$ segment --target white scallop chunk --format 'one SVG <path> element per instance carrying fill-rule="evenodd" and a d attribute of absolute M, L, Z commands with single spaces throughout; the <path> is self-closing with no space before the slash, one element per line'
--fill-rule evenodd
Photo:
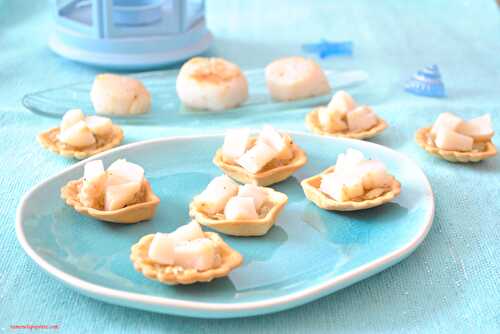
<path fill-rule="evenodd" d="M 96 135 L 101 136 L 105 136 L 111 133 L 112 131 L 112 122 L 110 118 L 99 116 L 86 116 L 85 121 L 90 130 Z"/>
<path fill-rule="evenodd" d="M 125 159 L 118 159 L 109 166 L 107 170 L 108 178 L 107 185 L 115 185 L 127 183 L 131 182 L 136 183 L 142 184 L 144 177 L 144 169 L 137 164 L 129 162 Z"/>
<path fill-rule="evenodd" d="M 473 146 L 473 138 L 471 137 L 460 134 L 448 128 L 443 127 L 438 130 L 435 141 L 436 146 L 440 148 L 445 150 L 458 151 L 471 151 Z"/>
<path fill-rule="evenodd" d="M 64 115 L 61 122 L 60 127 L 61 131 L 63 131 L 71 127 L 80 121 L 84 120 L 84 116 L 83 112 L 79 109 L 69 109 Z"/>
<path fill-rule="evenodd" d="M 258 217 L 257 211 L 256 211 L 254 199 L 251 197 L 241 197 L 237 196 L 230 199 L 229 200 L 226 205 L 224 211 L 225 218 L 229 220 L 244 220 L 257 219 Z"/>
<path fill-rule="evenodd" d="M 388 174 L 385 166 L 382 162 L 374 160 L 368 160 L 361 162 L 358 166 L 358 168 L 363 175 L 363 186 L 365 190 L 368 190 L 376 188 L 385 188 L 391 186 L 393 178 L 390 174 Z"/>
<path fill-rule="evenodd" d="M 237 163 L 249 172 L 255 174 L 259 172 L 265 165 L 274 159 L 278 155 L 277 151 L 267 144 L 263 142 L 257 142 L 255 146 L 254 146 L 238 159 Z"/>
<path fill-rule="evenodd" d="M 350 200 L 346 192 L 343 184 L 342 179 L 337 173 L 330 173 L 322 176 L 319 190 L 335 200 L 340 202 Z"/>
<path fill-rule="evenodd" d="M 348 198 L 351 199 L 358 197 L 364 194 L 363 181 L 363 176 L 358 169 L 354 169 L 348 173 L 341 173 L 342 182 L 344 186 L 344 190 Z"/>
<path fill-rule="evenodd" d="M 215 178 L 209 183 L 204 191 L 200 195 L 196 196 L 195 201 L 197 205 L 201 207 L 203 211 L 209 214 L 215 214 L 223 211 L 226 204 L 229 199 L 237 194 L 238 190 L 238 184 L 224 174 Z"/>
<path fill-rule="evenodd" d="M 241 197 L 251 197 L 254 201 L 255 209 L 258 211 L 266 201 L 268 196 L 266 191 L 261 187 L 251 184 L 246 184 L 239 187 L 238 196 Z"/>
<path fill-rule="evenodd" d="M 104 174 L 105 171 L 104 168 L 102 160 L 96 160 L 88 162 L 84 166 L 84 179 L 88 180 L 92 180 L 99 177 Z"/>
<path fill-rule="evenodd" d="M 335 169 L 336 172 L 340 172 L 352 170 L 356 165 L 365 160 L 363 153 L 357 150 L 350 148 L 348 148 L 345 153 L 338 154 Z"/>
<path fill-rule="evenodd" d="M 435 136 L 437 135 L 438 131 L 442 128 L 446 128 L 452 130 L 456 130 L 463 122 L 463 120 L 459 117 L 449 112 L 445 112 L 440 114 L 434 123 L 431 130 L 431 134 Z"/>
<path fill-rule="evenodd" d="M 489 113 L 484 115 L 459 124 L 456 129 L 456 131 L 463 135 L 469 136 L 478 141 L 487 141 L 493 137 L 494 133 L 492 126 L 491 117 Z"/>
<path fill-rule="evenodd" d="M 247 128 L 243 128 L 241 129 L 232 129 L 227 131 L 224 139 L 224 143 L 222 149 L 222 153 L 224 157 L 233 162 L 244 154 L 249 144 L 250 134 L 250 130 Z"/>
<path fill-rule="evenodd" d="M 204 237 L 204 234 L 200 226 L 197 222 L 193 221 L 189 223 L 181 226 L 174 231 L 175 232 L 170 233 L 170 237 L 176 245 L 186 241 L 190 241 Z"/>
<path fill-rule="evenodd" d="M 318 110 L 318 120 L 321 126 L 325 131 L 330 132 L 337 132 L 346 130 L 348 128 L 346 122 L 342 119 L 342 115 L 340 113 L 331 110 L 325 107 L 319 107 Z"/>
<path fill-rule="evenodd" d="M 175 262 L 175 246 L 174 242 L 170 236 L 170 234 L 164 233 L 156 233 L 149 247 L 148 255 L 154 262 L 165 265 L 173 265 Z"/>
<path fill-rule="evenodd" d="M 332 98 L 327 107 L 331 111 L 337 113 L 342 117 L 346 115 L 350 111 L 357 107 L 356 103 L 352 97 L 344 90 L 340 90 L 335 93 Z"/>
<path fill-rule="evenodd" d="M 268 145 L 274 149 L 277 153 L 276 158 L 281 159 L 289 159 L 293 157 L 293 153 L 291 147 L 292 141 L 289 135 L 286 134 L 282 135 L 270 125 L 266 124 L 263 127 L 257 139 L 257 142 L 262 142 Z"/>
<path fill-rule="evenodd" d="M 366 106 L 361 106 L 347 113 L 346 118 L 347 116 L 347 123 L 350 131 L 354 132 L 358 132 L 370 129 L 378 123 L 378 120 L 376 115 L 370 107 Z"/>
<path fill-rule="evenodd" d="M 60 132 L 58 138 L 61 142 L 71 146 L 80 148 L 89 146 L 95 144 L 96 140 L 93 134 L 84 121 L 80 121 L 68 128 Z"/>
<path fill-rule="evenodd" d="M 130 182 L 126 183 L 112 185 L 108 185 L 105 190 L 104 209 L 107 211 L 120 209 L 131 203 L 135 198 L 136 194 L 141 190 L 142 183 L 136 182 Z"/>
<path fill-rule="evenodd" d="M 207 238 L 202 238 L 182 243 L 175 246 L 175 264 L 186 269 L 195 269 L 199 271 L 204 271 L 215 267 L 217 260 L 217 246 L 213 241 Z"/>

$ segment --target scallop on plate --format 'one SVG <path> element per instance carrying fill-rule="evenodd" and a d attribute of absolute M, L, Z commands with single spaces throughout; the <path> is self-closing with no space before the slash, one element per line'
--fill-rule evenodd
<path fill-rule="evenodd" d="M 242 117 L 250 123 L 257 121 L 268 121 L 269 117 L 275 115 L 281 117 L 286 113 L 294 112 L 294 109 L 315 106 L 327 103 L 331 97 L 331 91 L 324 95 L 292 101 L 277 101 L 272 99 L 266 84 L 265 68 L 244 70 L 243 73 L 248 82 L 248 97 L 242 105 L 232 108 L 219 111 L 198 110 L 187 107 L 182 104 L 176 92 L 176 80 L 180 70 L 168 70 L 138 73 L 131 75 L 142 82 L 151 96 L 151 110 L 143 114 L 126 116 L 111 114 L 104 115 L 112 118 L 114 123 L 121 124 L 161 124 L 173 126 L 193 126 L 202 125 L 206 126 L 212 122 L 219 127 L 241 124 Z M 67 110 L 77 108 L 81 109 L 87 114 L 95 114 L 90 95 L 93 83 L 90 79 L 88 82 L 75 83 L 31 93 L 24 96 L 22 100 L 24 106 L 34 113 L 50 117 L 61 118 Z M 361 70 L 339 71 L 323 66 L 324 72 L 333 91 L 340 89 L 353 88 L 362 84 L 368 79 L 368 74 Z"/>
<path fill-rule="evenodd" d="M 38 266 L 51 276 L 81 293 L 105 302 L 156 312 L 194 317 L 213 318 L 242 317 L 276 312 L 298 306 L 335 292 L 388 268 L 411 254 L 425 238 L 432 224 L 434 212 L 433 194 L 427 178 L 419 167 L 407 157 L 393 150 L 370 142 L 348 139 L 321 137 L 300 133 L 288 132 L 297 144 L 307 152 L 309 162 L 285 181 L 273 185 L 274 189 L 287 195 L 288 202 L 268 233 L 259 237 L 237 237 L 223 235 L 224 242 L 243 256 L 243 263 L 226 277 L 207 283 L 170 287 L 148 279 L 136 271 L 130 260 L 130 249 L 142 236 L 158 232 L 170 232 L 189 221 L 188 205 L 220 171 L 211 161 L 214 153 L 223 143 L 224 135 L 219 135 L 158 139 L 126 145 L 101 154 L 74 165 L 35 186 L 25 194 L 18 206 L 16 228 L 18 239 L 22 247 Z M 68 182 L 81 176 L 85 162 L 100 159 L 106 165 L 120 158 L 129 159 L 143 167 L 147 178 L 161 202 L 154 217 L 149 221 L 128 225 L 105 223 L 80 214 L 60 200 L 59 189 Z M 367 157 L 382 161 L 401 184 L 401 194 L 390 202 L 375 208 L 351 212 L 332 212 L 320 209 L 305 198 L 300 182 L 332 165 L 338 155 L 350 148 L 359 150 Z"/>

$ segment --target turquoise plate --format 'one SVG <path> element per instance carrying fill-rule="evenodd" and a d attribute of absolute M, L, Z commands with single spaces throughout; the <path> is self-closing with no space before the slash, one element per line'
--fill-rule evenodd
<path fill-rule="evenodd" d="M 243 117 L 248 121 L 266 120 L 272 115 L 282 115 L 284 111 L 306 107 L 310 107 L 328 103 L 332 94 L 328 94 L 296 101 L 283 102 L 273 101 L 269 95 L 265 81 L 264 69 L 253 69 L 244 71 L 249 83 L 249 98 L 241 107 L 219 111 L 197 111 L 183 106 L 177 96 L 175 87 L 178 70 L 173 70 L 146 72 L 134 74 L 134 77 L 141 80 L 151 93 L 152 99 L 152 111 L 142 115 L 126 117 L 111 116 L 114 122 L 120 124 L 186 126 L 192 127 L 201 126 L 212 123 L 238 126 Z M 80 108 L 87 114 L 95 113 L 90 100 L 90 92 L 93 82 L 83 82 L 27 94 L 22 99 L 23 105 L 28 109 L 37 114 L 60 119 L 67 109 Z M 368 74 L 360 70 L 344 71 L 344 72 L 325 69 L 325 73 L 334 90 L 357 87 L 368 79 Z"/>
<path fill-rule="evenodd" d="M 65 183 L 82 175 L 85 161 L 78 163 L 36 186 L 23 197 L 18 208 L 16 229 L 19 242 L 30 257 L 47 272 L 82 293 L 107 302 L 157 312 L 196 317 L 217 318 L 249 316 L 283 310 L 309 302 L 366 278 L 400 261 L 411 253 L 424 239 L 432 224 L 434 209 L 433 194 L 427 179 L 417 165 L 408 158 L 390 149 L 370 142 L 322 137 L 292 132 L 295 142 L 307 152 L 309 160 L 306 166 L 284 182 L 277 184 L 274 188 L 289 195 L 289 201 L 274 227 L 263 237 L 248 238 L 224 237 L 227 242 L 244 256 L 244 263 L 226 278 L 218 279 L 210 283 L 187 286 L 167 286 L 147 279 L 135 271 L 129 259 L 129 249 L 141 236 L 158 231 L 167 232 L 188 221 L 188 204 L 193 196 L 201 191 L 213 177 L 222 173 L 211 163 L 213 153 L 224 141 L 221 135 L 157 139 L 123 146 L 93 158 L 103 159 L 106 164 L 123 157 L 144 167 L 149 181 L 162 202 L 153 221 L 130 225 L 104 223 L 79 215 L 59 198 L 59 190 Z M 306 199 L 300 186 L 300 180 L 319 172 L 335 163 L 336 155 L 351 147 L 361 150 L 369 157 L 383 161 L 402 184 L 401 194 L 395 201 L 377 208 L 355 212 L 330 212 L 320 209 Z"/>

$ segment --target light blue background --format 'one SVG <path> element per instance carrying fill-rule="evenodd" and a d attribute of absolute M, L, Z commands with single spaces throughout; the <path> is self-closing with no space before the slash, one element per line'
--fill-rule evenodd
<path fill-rule="evenodd" d="M 500 132 L 500 11 L 493 0 L 463 1 L 249 1 L 207 1 L 208 24 L 217 38 L 211 53 L 223 56 L 245 67 L 261 67 L 276 57 L 300 53 L 300 43 L 325 37 L 336 40 L 354 40 L 355 55 L 351 58 L 331 58 L 331 66 L 337 69 L 363 69 L 370 73 L 370 82 L 352 91 L 360 102 L 371 103 L 392 126 L 374 141 L 386 145 L 412 157 L 428 175 L 436 196 L 436 215 L 433 228 L 421 247 L 408 259 L 376 276 L 308 305 L 277 314 L 251 318 L 213 321 L 181 318 L 138 311 L 98 302 L 72 291 L 40 270 L 22 251 L 15 238 L 15 210 L 21 195 L 35 184 L 73 163 L 40 148 L 35 139 L 37 133 L 55 124 L 53 120 L 34 116 L 21 106 L 20 99 L 25 93 L 76 81 L 91 80 L 98 71 L 54 56 L 45 46 L 50 27 L 50 15 L 46 1 L 0 1 L 0 330 L 10 332 L 10 325 L 37 324 L 47 325 L 58 324 L 63 333 L 96 332 L 233 332 L 249 333 L 272 332 L 416 332 L 491 333 L 500 331 L 500 172 L 500 156 L 472 166 L 451 164 L 429 156 L 414 143 L 414 133 L 418 128 L 431 123 L 440 112 L 451 111 L 467 118 L 488 112 L 492 114 L 495 129 Z M 418 68 L 433 62 L 440 66 L 449 96 L 442 100 L 415 97 L 402 92 L 402 83 Z M 200 129 L 137 126 L 124 128 L 127 142 L 174 134 L 194 134 Z M 305 130 L 302 120 L 307 109 L 294 114 L 287 113 L 286 119 L 273 118 L 268 120 L 282 128 Z M 493 140 L 500 144 L 500 138 L 497 134 Z"/>

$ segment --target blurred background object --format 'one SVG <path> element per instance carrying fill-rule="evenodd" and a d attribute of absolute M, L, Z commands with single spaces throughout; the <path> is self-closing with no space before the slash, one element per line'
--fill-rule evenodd
<path fill-rule="evenodd" d="M 213 39 L 206 26 L 204 0 L 54 0 L 55 28 L 48 41 L 52 50 L 62 56 L 80 62 L 109 68 L 124 69 L 146 69 L 174 63 L 187 59 L 208 49 Z"/>

